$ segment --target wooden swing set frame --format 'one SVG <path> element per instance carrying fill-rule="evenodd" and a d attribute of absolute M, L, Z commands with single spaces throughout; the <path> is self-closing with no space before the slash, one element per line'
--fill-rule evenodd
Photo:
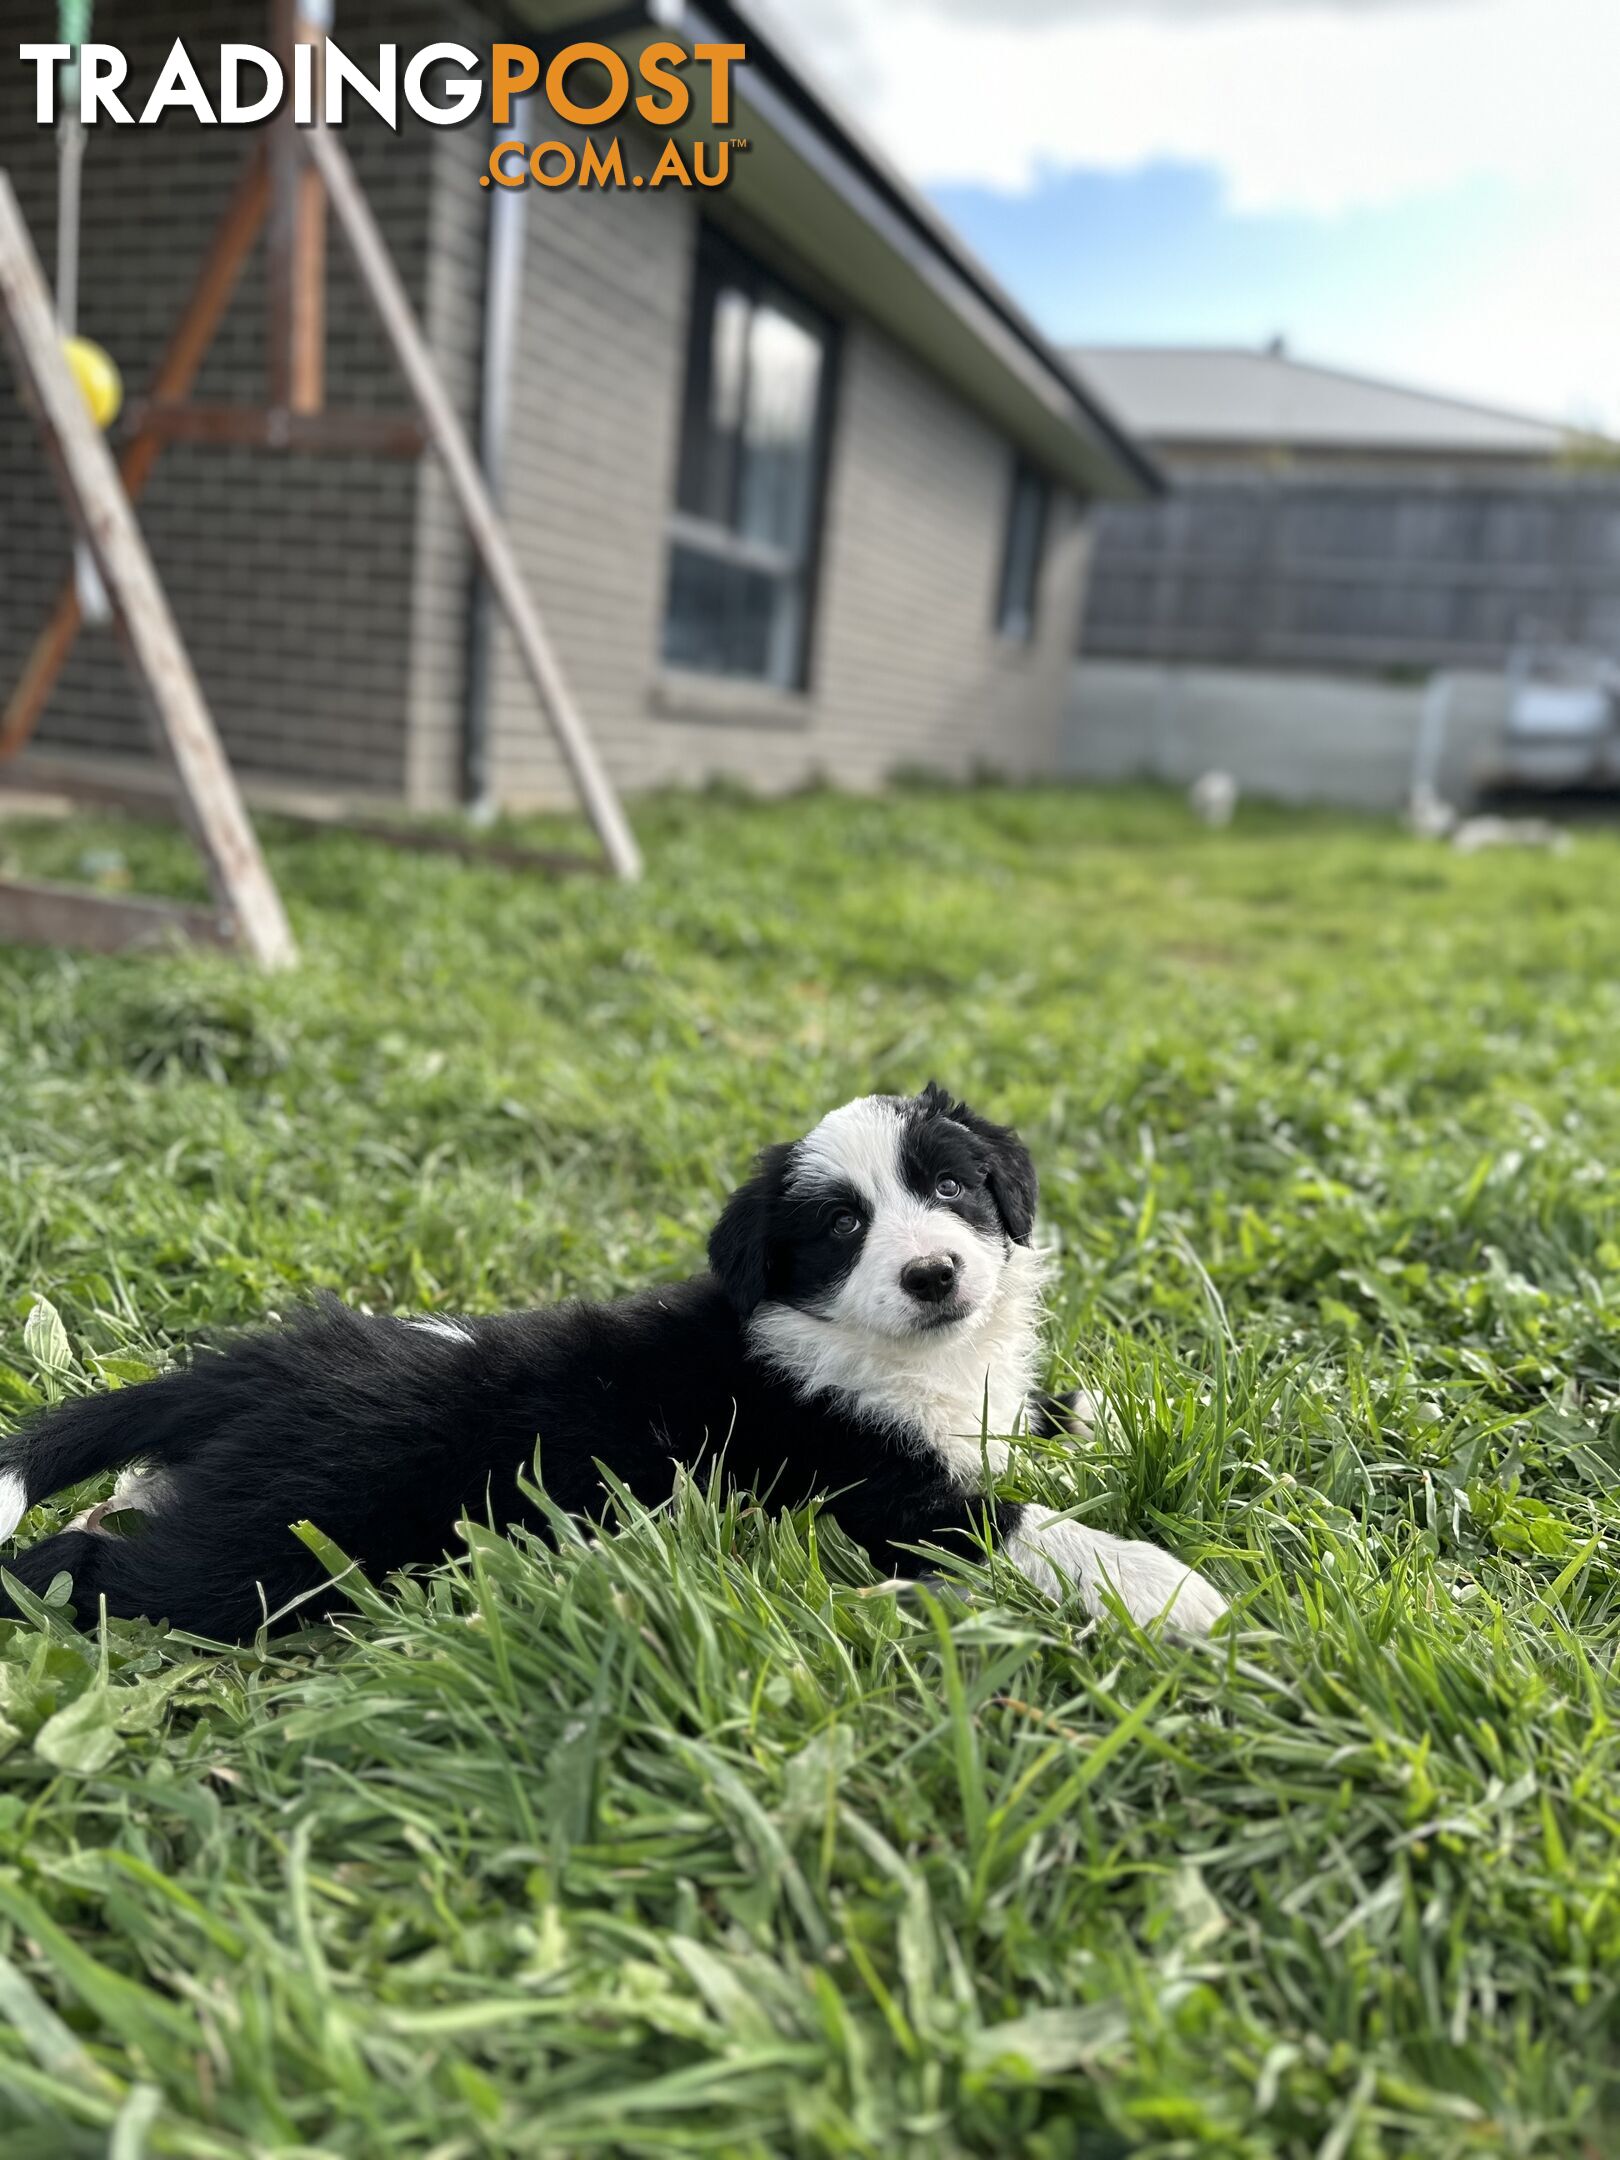
<path fill-rule="evenodd" d="M 181 937 L 242 951 L 267 968 L 295 960 L 291 931 L 132 509 L 170 441 L 414 457 L 431 446 L 439 455 L 488 584 L 501 606 L 611 870 L 625 880 L 640 876 L 641 858 L 621 805 L 570 691 L 507 534 L 345 149 L 323 120 L 298 128 L 287 109 L 250 152 L 145 394 L 129 411 L 127 438 L 115 465 L 67 366 L 50 294 L 7 175 L 0 169 L 0 327 L 35 415 L 71 519 L 99 574 L 179 810 L 201 853 L 215 899 L 213 909 L 0 879 L 0 940 L 71 944 L 109 951 Z M 330 411 L 325 400 L 325 278 L 327 209 L 335 216 L 413 403 L 398 414 Z M 261 232 L 268 252 L 267 402 L 259 407 L 194 403 L 190 395 Z M 0 717 L 0 762 L 28 744 L 72 650 L 83 619 L 77 580 L 68 577 Z M 324 35 L 299 0 L 272 0 L 272 37 L 288 66 L 295 41 L 316 45 L 317 82 Z M 397 839 L 408 829 L 376 827 L 377 836 Z"/>

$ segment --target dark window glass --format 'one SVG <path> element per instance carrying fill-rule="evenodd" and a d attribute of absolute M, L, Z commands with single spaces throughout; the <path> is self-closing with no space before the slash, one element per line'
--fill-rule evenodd
<path fill-rule="evenodd" d="M 1045 477 L 1021 462 L 1015 467 L 997 603 L 996 624 L 1002 635 L 1024 642 L 1031 638 L 1035 625 L 1040 573 L 1050 506 L 1050 486 Z"/>
<path fill-rule="evenodd" d="M 804 678 L 810 584 L 816 538 L 828 384 L 830 333 L 825 321 L 719 235 L 704 227 L 700 232 L 671 544 L 663 657 L 674 666 L 798 686 Z"/>

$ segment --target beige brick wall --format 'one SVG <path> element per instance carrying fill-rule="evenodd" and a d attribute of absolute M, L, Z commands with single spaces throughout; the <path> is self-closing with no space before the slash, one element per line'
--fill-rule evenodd
<path fill-rule="evenodd" d="M 813 753 L 834 777 L 857 784 L 875 782 L 898 765 L 917 764 L 962 777 L 985 765 L 1014 775 L 1053 769 L 1064 681 L 1078 623 L 1085 529 L 1072 501 L 1056 502 L 1048 531 L 1035 634 L 1028 644 L 1008 643 L 993 623 L 1013 469 L 1012 449 L 918 365 L 885 340 L 856 324 L 843 342 L 811 696 Z"/>

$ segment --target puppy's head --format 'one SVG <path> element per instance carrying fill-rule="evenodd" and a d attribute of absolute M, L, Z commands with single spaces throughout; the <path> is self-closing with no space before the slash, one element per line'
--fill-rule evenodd
<path fill-rule="evenodd" d="M 892 1339 L 968 1327 L 989 1308 L 1014 1245 L 1029 1243 L 1038 1187 L 1030 1155 L 1010 1129 L 993 1124 L 931 1082 L 920 1096 L 864 1096 L 832 1112 L 805 1139 L 765 1150 L 751 1179 L 733 1194 L 710 1239 L 710 1264 L 745 1318 L 763 1303 L 783 1303 L 835 1324 Z"/>

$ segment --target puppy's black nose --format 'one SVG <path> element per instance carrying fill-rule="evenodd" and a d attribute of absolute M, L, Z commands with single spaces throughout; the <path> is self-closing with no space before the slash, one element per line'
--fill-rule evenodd
<path fill-rule="evenodd" d="M 911 1260 L 901 1271 L 899 1279 L 902 1288 L 920 1302 L 933 1305 L 942 1302 L 954 1291 L 959 1264 L 952 1254 L 940 1254 Z"/>

